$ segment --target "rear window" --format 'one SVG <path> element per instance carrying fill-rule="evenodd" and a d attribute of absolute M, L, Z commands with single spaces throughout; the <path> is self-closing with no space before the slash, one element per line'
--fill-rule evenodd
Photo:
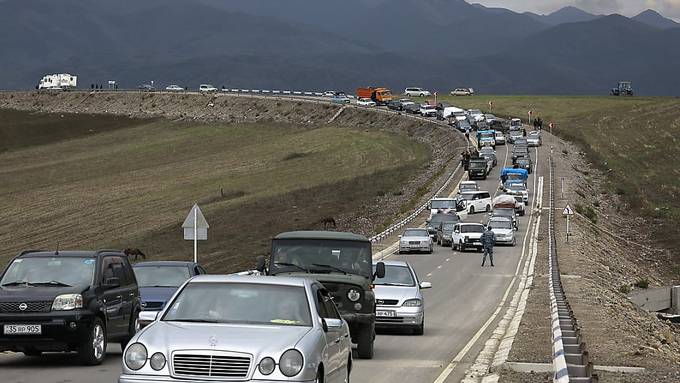
<path fill-rule="evenodd" d="M 481 225 L 462 225 L 461 228 L 460 232 L 463 233 L 480 233 L 484 232 L 484 227 Z"/>

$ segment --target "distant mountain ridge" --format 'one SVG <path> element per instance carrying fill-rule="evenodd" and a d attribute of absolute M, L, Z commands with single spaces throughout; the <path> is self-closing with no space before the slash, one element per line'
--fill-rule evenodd
<path fill-rule="evenodd" d="M 675 21 L 665 17 L 653 10 L 648 9 L 633 17 L 632 20 L 634 20 L 654 27 L 662 29 L 676 28 L 680 27 L 680 23 L 675 22 Z"/>
<path fill-rule="evenodd" d="M 397 89 L 415 85 L 442 91 L 469 85 L 481 93 L 605 94 L 618 81 L 631 80 L 638 94 L 680 95 L 680 81 L 675 73 L 680 65 L 680 27 L 661 27 L 659 16 L 647 13 L 635 20 L 620 16 L 595 16 L 569 7 L 546 16 L 523 14 L 500 8 L 488 8 L 458 0 L 347 0 L 343 2 L 296 0 L 119 0 L 115 2 L 108 0 L 0 0 L 0 89 L 32 89 L 45 73 L 68 72 L 78 75 L 81 87 L 89 88 L 89 84 L 116 80 L 124 89 L 152 81 L 159 86 L 171 83 L 194 88 L 200 83 L 237 88 L 295 88 L 300 90 L 353 89 L 358 86 L 382 84 Z"/>

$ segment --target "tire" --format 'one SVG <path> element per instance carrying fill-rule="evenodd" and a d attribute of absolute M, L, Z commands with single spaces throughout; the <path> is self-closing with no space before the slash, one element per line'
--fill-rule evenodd
<path fill-rule="evenodd" d="M 465 247 L 462 241 L 460 241 L 459 244 L 459 250 L 461 253 L 465 251 Z"/>
<path fill-rule="evenodd" d="M 487 212 L 487 213 L 491 211 L 491 207 L 490 205 L 486 205 L 485 211 Z"/>
<path fill-rule="evenodd" d="M 325 381 L 321 368 L 317 371 L 316 377 L 314 381 L 316 383 L 322 383 Z"/>
<path fill-rule="evenodd" d="M 139 313 L 136 310 L 131 319 L 128 332 L 129 335 L 120 342 L 121 347 L 121 351 L 124 351 L 127 345 L 134 335 L 140 330 L 140 326 L 138 318 Z"/>
<path fill-rule="evenodd" d="M 42 355 L 42 351 L 40 351 L 34 348 L 28 348 L 23 351 L 23 354 L 28 357 L 38 357 Z"/>
<path fill-rule="evenodd" d="M 512 247 L 516 246 L 516 238 L 513 237 L 513 242 L 512 240 L 511 246 L 514 246 Z"/>
<path fill-rule="evenodd" d="M 433 247 L 430 247 L 429 251 L 426 253 L 431 254 L 433 253 Z"/>
<path fill-rule="evenodd" d="M 413 330 L 413 334 L 415 335 L 422 336 L 424 333 L 424 316 L 423 319 L 420 325 L 415 327 Z"/>
<path fill-rule="evenodd" d="M 475 212 L 474 206 L 470 206 L 469 213 L 470 214 L 474 214 Z"/>
<path fill-rule="evenodd" d="M 83 364 L 88 365 L 98 365 L 102 363 L 106 356 L 106 349 L 107 341 L 106 328 L 103 322 L 99 317 L 95 317 L 93 320 L 89 330 L 89 334 L 87 340 L 78 347 L 78 354 Z"/>
<path fill-rule="evenodd" d="M 374 354 L 374 333 L 373 326 L 369 325 L 363 326 L 358 336 L 358 345 L 357 349 L 359 358 L 364 359 L 372 359 Z"/>

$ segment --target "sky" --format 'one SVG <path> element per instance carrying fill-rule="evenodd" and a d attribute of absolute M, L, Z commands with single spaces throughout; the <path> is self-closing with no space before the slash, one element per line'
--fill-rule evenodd
<path fill-rule="evenodd" d="M 467 0 L 471 3 L 479 3 L 489 7 L 501 7 L 510 9 L 519 12 L 529 11 L 541 14 L 547 14 L 566 6 L 571 5 L 595 14 L 609 14 L 616 13 L 628 16 L 633 16 L 647 9 L 652 9 L 667 17 L 680 21 L 680 0 Z"/>

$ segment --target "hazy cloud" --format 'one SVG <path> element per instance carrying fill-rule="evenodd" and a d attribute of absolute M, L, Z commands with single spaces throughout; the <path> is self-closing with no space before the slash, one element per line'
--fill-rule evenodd
<path fill-rule="evenodd" d="M 502 7 L 511 9 L 518 12 L 530 11 L 541 14 L 547 14 L 569 5 L 577 7 L 589 12 L 597 14 L 607 14 L 618 13 L 627 16 L 633 16 L 647 9 L 652 9 L 667 17 L 676 19 L 676 21 L 680 20 L 680 0 L 467 0 L 468 2 L 481 4 L 492 7 Z"/>

